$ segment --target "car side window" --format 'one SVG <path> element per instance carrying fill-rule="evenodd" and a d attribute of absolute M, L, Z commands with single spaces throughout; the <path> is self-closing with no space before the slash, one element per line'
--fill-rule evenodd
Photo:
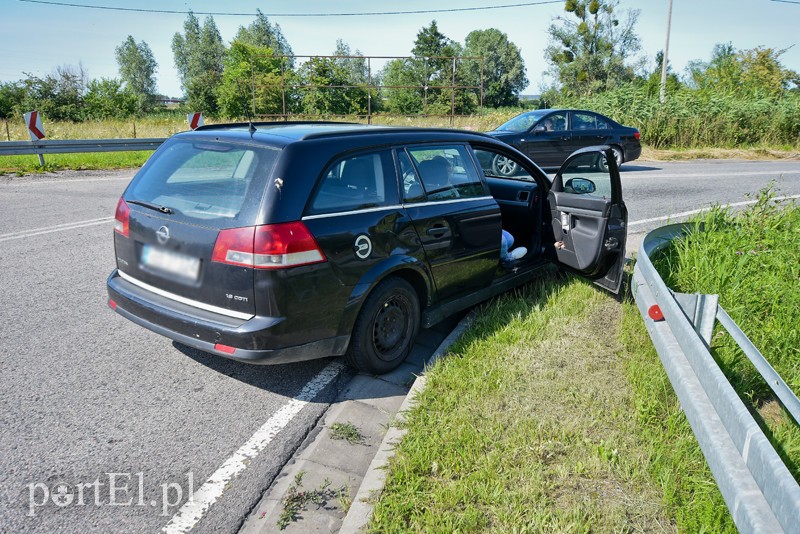
<path fill-rule="evenodd" d="M 421 147 L 411 147 L 406 150 L 415 166 L 428 200 L 444 200 L 462 198 L 472 198 L 486 196 L 486 191 L 465 146 L 423 146 Z"/>
<path fill-rule="evenodd" d="M 401 174 L 403 199 L 405 203 L 420 202 L 426 200 L 424 189 L 414 166 L 408 154 L 404 151 L 398 151 L 397 154 Z"/>
<path fill-rule="evenodd" d="M 310 207 L 309 214 L 318 214 L 340 212 L 390 205 L 399 203 L 394 164 L 391 151 L 384 151 L 345 157 L 332 164 L 325 172 Z"/>
<path fill-rule="evenodd" d="M 567 129 L 567 116 L 565 112 L 556 112 L 545 117 L 541 123 L 537 124 L 537 126 L 544 126 L 545 131 L 563 131 Z"/>
<path fill-rule="evenodd" d="M 484 147 L 472 147 L 478 162 L 485 176 L 490 177 L 536 182 L 535 178 L 514 158 L 498 151 Z"/>
<path fill-rule="evenodd" d="M 596 123 L 595 116 L 587 113 L 574 112 L 572 113 L 573 125 L 573 130 L 597 129 Z"/>
<path fill-rule="evenodd" d="M 563 192 L 583 195 L 596 198 L 611 198 L 611 179 L 605 154 L 597 152 L 589 152 L 573 158 L 561 173 Z"/>

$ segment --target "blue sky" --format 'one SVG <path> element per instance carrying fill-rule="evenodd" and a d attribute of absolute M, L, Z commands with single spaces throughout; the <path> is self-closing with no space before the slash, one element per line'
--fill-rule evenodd
<path fill-rule="evenodd" d="M 51 0 L 55 2 L 163 10 L 255 13 L 257 8 L 268 14 L 271 21 L 279 24 L 295 53 L 301 55 L 325 55 L 333 52 L 337 38 L 341 38 L 354 50 L 373 56 L 409 56 L 417 31 L 435 19 L 444 35 L 463 43 L 469 31 L 494 27 L 506 33 L 521 50 L 530 84 L 524 93 L 536 93 L 548 79 L 543 73 L 548 67 L 542 55 L 548 42 L 546 30 L 553 18 L 563 13 L 563 3 L 466 12 L 379 16 L 337 17 L 285 17 L 279 13 L 319 13 L 443 9 L 525 3 L 526 0 L 502 0 L 496 3 L 485 0 L 406 0 L 402 3 L 356 0 L 323 1 L 315 0 L 289 2 L 185 0 Z M 41 76 L 52 71 L 58 65 L 82 63 L 92 78 L 119 76 L 113 50 L 131 34 L 137 42 L 145 40 L 151 48 L 159 65 L 157 80 L 159 92 L 178 97 L 181 92 L 175 70 L 170 45 L 173 34 L 182 30 L 185 14 L 135 13 L 30 3 L 17 0 L 0 0 L 0 81 L 19 80 L 26 72 Z M 669 61 L 675 71 L 682 75 L 688 62 L 694 59 L 708 59 L 715 43 L 731 42 L 737 50 L 763 46 L 781 49 L 790 48 L 780 59 L 785 67 L 800 71 L 800 0 L 674 0 Z M 619 8 L 640 10 L 637 30 L 642 42 L 642 53 L 651 59 L 664 47 L 668 0 L 621 0 Z M 214 16 L 224 41 L 231 41 L 239 26 L 249 24 L 254 18 L 249 16 Z"/>

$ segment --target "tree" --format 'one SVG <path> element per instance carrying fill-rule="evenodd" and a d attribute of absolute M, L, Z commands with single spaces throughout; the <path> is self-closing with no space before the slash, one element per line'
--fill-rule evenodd
<path fill-rule="evenodd" d="M 656 53 L 655 62 L 655 68 L 647 76 L 642 78 L 639 82 L 646 86 L 647 91 L 647 95 L 651 97 L 660 95 L 660 90 L 662 70 L 664 55 L 663 50 Z M 679 90 L 682 85 L 678 76 L 673 72 L 668 62 L 667 69 L 666 90 L 668 94 L 674 94 Z"/>
<path fill-rule="evenodd" d="M 211 116 L 217 112 L 216 91 L 220 83 L 224 66 L 225 52 L 225 47 L 216 24 L 211 16 L 207 17 L 202 27 L 197 18 L 190 12 L 184 24 L 184 34 L 176 33 L 173 37 L 172 48 L 175 58 L 175 62 L 187 99 L 187 105 L 192 109 L 205 112 Z"/>
<path fill-rule="evenodd" d="M 782 67 L 779 58 L 785 51 L 771 48 L 759 47 L 753 49 L 736 51 L 731 43 L 714 45 L 710 62 L 696 61 L 690 62 L 688 68 L 691 86 L 702 92 L 719 94 L 725 93 L 751 97 L 780 97 L 797 85 L 798 73 Z"/>
<path fill-rule="evenodd" d="M 689 73 L 689 80 L 692 87 L 702 91 L 732 92 L 736 90 L 742 75 L 741 66 L 736 59 L 736 52 L 731 42 L 715 45 L 712 51 L 711 61 L 707 62 L 696 60 L 689 62 L 687 69 Z"/>
<path fill-rule="evenodd" d="M 270 48 L 254 45 L 235 39 L 226 53 L 225 66 L 217 93 L 217 100 L 221 115 L 232 118 L 258 114 L 271 114 L 282 113 L 281 72 L 281 60 L 273 57 L 273 52 Z"/>
<path fill-rule="evenodd" d="M 335 58 L 318 58 L 312 58 L 301 66 L 298 71 L 298 75 L 304 86 L 313 83 L 314 89 L 306 89 L 302 96 L 302 110 L 306 113 L 339 114 L 363 114 L 367 113 L 368 94 L 366 88 L 356 87 L 350 87 L 353 83 L 350 71 Z"/>
<path fill-rule="evenodd" d="M 476 30 L 467 35 L 463 55 L 467 56 L 484 57 L 483 66 L 478 60 L 464 60 L 463 64 L 468 74 L 468 85 L 478 85 L 481 81 L 481 73 L 483 73 L 484 105 L 491 107 L 509 106 L 518 105 L 520 92 L 528 85 L 525 66 L 519 48 L 513 43 L 509 41 L 507 35 L 499 30 L 493 28 L 485 30 Z"/>
<path fill-rule="evenodd" d="M 639 39 L 634 30 L 638 15 L 638 10 L 627 11 L 627 19 L 623 22 L 615 15 L 619 0 L 566 0 L 564 10 L 575 18 L 557 17 L 548 29 L 550 44 L 545 51 L 545 56 L 551 67 L 548 72 L 554 76 L 563 92 L 572 95 L 588 95 L 611 89 L 634 79 L 634 67 L 625 63 L 641 49 Z"/>
<path fill-rule="evenodd" d="M 21 105 L 25 98 L 25 87 L 22 81 L 16 82 L 6 82 L 0 83 L 0 118 L 7 119 L 11 118 L 15 115 L 20 115 L 26 111 L 21 109 Z"/>
<path fill-rule="evenodd" d="M 273 25 L 265 15 L 261 11 L 257 9 L 257 13 L 256 20 L 250 24 L 247 28 L 240 26 L 236 35 L 235 40 L 248 45 L 271 49 L 275 55 L 285 55 L 289 56 L 293 55 L 292 49 L 282 32 L 281 28 L 277 23 Z"/>
<path fill-rule="evenodd" d="M 434 19 L 429 26 L 422 28 L 418 33 L 411 53 L 416 57 L 405 60 L 395 60 L 388 63 L 384 69 L 382 76 L 386 90 L 387 106 L 391 111 L 403 113 L 414 113 L 422 111 L 426 113 L 449 113 L 454 103 L 456 113 L 470 112 L 475 107 L 477 99 L 461 91 L 457 91 L 450 86 L 454 85 L 465 85 L 466 81 L 462 72 L 456 69 L 462 50 L 461 45 L 447 37 L 439 31 L 437 23 Z M 417 86 L 411 89 L 397 86 Z"/>
<path fill-rule="evenodd" d="M 417 72 L 419 68 L 418 62 L 412 58 L 407 59 L 395 59 L 388 62 L 382 71 L 380 77 L 384 86 L 383 93 L 386 98 L 386 107 L 391 113 L 406 114 L 412 114 L 419 113 L 423 108 L 423 97 L 421 83 Z"/>
<path fill-rule="evenodd" d="M 138 45 L 130 34 L 125 41 L 115 49 L 116 59 L 119 66 L 120 77 L 129 92 L 137 97 L 137 111 L 142 112 L 151 110 L 155 102 L 156 86 L 155 73 L 158 67 L 157 63 L 150 48 L 145 41 L 138 42 Z"/>
<path fill-rule="evenodd" d="M 85 118 L 84 101 L 88 79 L 88 74 L 80 63 L 78 66 L 64 65 L 57 67 L 54 72 L 46 75 L 42 78 L 28 74 L 22 82 L 25 96 L 20 105 L 20 111 L 38 110 L 50 120 L 80 121 Z"/>
<path fill-rule="evenodd" d="M 87 118 L 96 119 L 121 118 L 128 117 L 140 111 L 141 97 L 123 86 L 122 80 L 101 78 L 101 79 L 90 80 L 84 102 Z"/>

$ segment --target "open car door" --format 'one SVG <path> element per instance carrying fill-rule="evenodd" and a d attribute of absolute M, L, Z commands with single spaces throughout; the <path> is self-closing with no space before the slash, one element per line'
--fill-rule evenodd
<path fill-rule="evenodd" d="M 570 270 L 590 279 L 615 294 L 619 292 L 624 264 L 627 222 L 627 210 L 622 198 L 620 175 L 612 149 L 608 146 L 596 146 L 581 149 L 571 154 L 555 176 L 548 198 L 558 263 Z"/>

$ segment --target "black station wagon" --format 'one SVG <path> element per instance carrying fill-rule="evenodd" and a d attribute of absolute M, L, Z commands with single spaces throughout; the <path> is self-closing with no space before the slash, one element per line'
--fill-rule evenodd
<path fill-rule="evenodd" d="M 117 267 L 107 280 L 110 307 L 131 321 L 181 343 L 214 354 L 250 363 L 278 363 L 342 355 L 356 368 L 373 373 L 387 373 L 405 360 L 419 329 L 527 281 L 554 263 L 594 280 L 614 292 L 619 291 L 624 255 L 627 216 L 613 153 L 609 146 L 583 149 L 572 155 L 552 180 L 519 151 L 487 135 L 455 130 L 381 127 L 330 123 L 258 123 L 207 126 L 173 136 L 156 151 L 125 189 L 116 209 L 114 236 Z M 528 251 L 523 257 L 501 262 L 502 229 Z M 513 177 L 499 177 L 491 165 L 480 166 L 500 155 L 520 166 Z"/>

